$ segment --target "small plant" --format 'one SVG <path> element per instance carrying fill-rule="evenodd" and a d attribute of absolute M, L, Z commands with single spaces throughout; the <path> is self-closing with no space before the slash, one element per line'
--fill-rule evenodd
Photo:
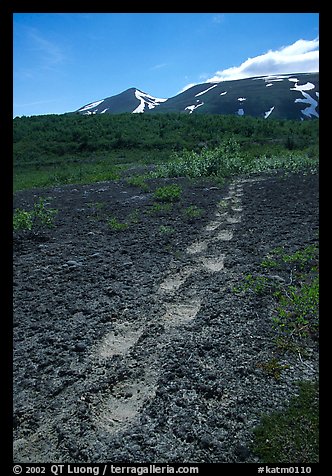
<path fill-rule="evenodd" d="M 303 283 L 300 287 L 296 286 L 290 286 L 287 290 L 281 290 L 274 294 L 278 299 L 278 305 L 276 309 L 276 316 L 274 319 L 274 324 L 285 332 L 296 332 L 301 335 L 305 335 L 309 333 L 316 334 L 318 330 L 319 289 L 319 275 L 308 279 L 308 282 Z"/>
<path fill-rule="evenodd" d="M 138 224 L 140 221 L 140 214 L 139 209 L 135 209 L 130 213 L 128 217 L 130 222 L 136 224 Z"/>
<path fill-rule="evenodd" d="M 131 186 L 140 188 L 144 191 L 142 192 L 147 192 L 150 190 L 149 186 L 146 182 L 145 180 L 147 176 L 145 175 L 136 175 L 136 176 L 126 179 L 127 185 L 133 185 Z"/>
<path fill-rule="evenodd" d="M 150 214 L 168 213 L 172 211 L 173 207 L 173 203 L 162 203 L 154 202 L 148 212 Z"/>
<path fill-rule="evenodd" d="M 278 353 L 284 354 L 288 352 L 295 354 L 299 354 L 300 352 L 305 353 L 297 343 L 293 340 L 288 338 L 287 336 L 280 335 L 275 338 L 274 342 Z"/>
<path fill-rule="evenodd" d="M 269 288 L 270 288 L 271 284 L 270 280 L 266 277 L 262 275 L 259 275 L 255 276 L 251 274 L 249 274 L 244 277 L 244 281 L 243 284 L 238 287 L 233 290 L 237 292 L 245 291 L 243 292 L 250 291 L 254 293 L 261 294 L 265 293 Z"/>
<path fill-rule="evenodd" d="M 180 198 L 182 191 L 181 187 L 175 184 L 170 184 L 172 185 L 167 185 L 156 189 L 153 195 L 156 200 L 164 202 L 171 202 L 178 201 Z"/>
<path fill-rule="evenodd" d="M 173 227 L 164 225 L 161 225 L 159 228 L 159 233 L 163 235 L 170 235 L 174 233 L 175 231 L 175 229 Z"/>
<path fill-rule="evenodd" d="M 278 266 L 278 262 L 276 260 L 269 256 L 268 256 L 262 260 L 261 265 L 263 268 L 270 269 L 274 268 Z"/>
<path fill-rule="evenodd" d="M 58 213 L 57 209 L 52 209 L 46 208 L 46 200 L 42 198 L 40 198 L 38 202 L 34 204 L 33 215 L 34 220 L 36 224 L 36 226 L 45 226 L 51 229 L 54 225 L 54 215 Z"/>
<path fill-rule="evenodd" d="M 118 221 L 116 217 L 112 217 L 107 220 L 107 224 L 111 231 L 117 232 L 122 231 L 128 228 L 129 225 L 126 223 L 122 223 Z"/>
<path fill-rule="evenodd" d="M 228 207 L 229 201 L 224 199 L 220 200 L 217 204 L 217 205 L 219 208 L 224 210 L 225 209 Z"/>
<path fill-rule="evenodd" d="M 282 371 L 287 368 L 289 368 L 289 365 L 285 364 L 286 365 L 283 365 L 279 362 L 277 358 L 273 357 L 269 361 L 256 364 L 258 368 L 259 367 L 268 375 L 272 377 L 276 380 L 279 380 L 281 376 Z"/>
<path fill-rule="evenodd" d="M 318 251 L 316 245 L 310 245 L 305 248 L 298 250 L 292 254 L 283 256 L 283 260 L 285 263 L 294 264 L 298 269 L 302 270 L 307 267 L 309 264 L 314 262 L 317 258 Z"/>
<path fill-rule="evenodd" d="M 44 198 L 40 197 L 38 201 L 34 205 L 32 210 L 28 211 L 20 209 L 15 210 L 13 217 L 13 227 L 14 231 L 37 231 L 45 227 L 50 228 L 54 227 L 54 217 L 59 211 L 55 209 L 46 208 L 47 203 Z"/>
<path fill-rule="evenodd" d="M 32 212 L 29 212 L 25 210 L 18 209 L 14 211 L 13 222 L 13 227 L 14 231 L 19 231 L 24 230 L 31 231 L 33 226 L 33 217 Z"/>
<path fill-rule="evenodd" d="M 134 176 L 127 179 L 126 178 L 126 182 L 130 185 L 141 188 L 144 192 L 148 192 L 149 191 L 149 187 L 147 183 L 145 181 L 146 176 L 142 175 L 137 175 L 139 176 Z"/>
<path fill-rule="evenodd" d="M 318 257 L 318 246 L 310 245 L 287 255 L 283 248 L 276 248 L 268 253 L 261 263 L 262 274 L 249 274 L 244 277 L 241 285 L 232 290 L 237 293 L 250 292 L 260 295 L 269 294 L 273 302 L 273 311 L 272 324 L 274 329 L 283 336 L 301 337 L 309 336 L 318 341 L 319 329 L 319 280 Z M 275 274 L 266 273 L 273 269 Z"/>
<path fill-rule="evenodd" d="M 183 210 L 183 213 L 186 218 L 190 220 L 201 218 L 204 213 L 204 210 L 194 205 L 191 205 Z"/>
<path fill-rule="evenodd" d="M 91 202 L 87 203 L 88 204 L 86 205 L 90 208 L 99 210 L 104 208 L 106 205 L 106 203 L 104 202 Z"/>

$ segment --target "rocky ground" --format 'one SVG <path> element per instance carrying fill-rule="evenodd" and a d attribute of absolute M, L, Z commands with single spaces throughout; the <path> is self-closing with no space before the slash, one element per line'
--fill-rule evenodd
<path fill-rule="evenodd" d="M 283 407 L 297 391 L 296 381 L 317 379 L 317 351 L 312 347 L 301 360 L 297 354 L 287 355 L 287 366 L 278 380 L 267 374 L 261 364 L 275 356 L 271 311 L 268 300 L 260 299 L 253 293 L 234 293 L 247 274 L 256 272 L 263 257 L 273 248 L 283 246 L 290 252 L 318 241 L 318 178 L 314 175 L 276 175 L 235 179 L 222 186 L 207 182 L 190 182 L 184 179 L 150 180 L 148 192 L 122 181 L 19 192 L 14 196 L 14 206 L 29 210 L 39 197 L 45 198 L 50 207 L 58 210 L 54 228 L 34 234 L 20 233 L 14 237 L 14 462 L 85 462 L 162 463 L 257 462 L 250 449 L 253 428 L 259 423 L 261 415 Z M 168 183 L 179 183 L 183 192 L 179 202 L 174 203 L 171 210 L 157 210 L 152 190 Z M 115 232 L 106 222 L 111 216 L 129 226 Z M 193 205 L 199 208 L 198 217 L 193 213 Z"/>

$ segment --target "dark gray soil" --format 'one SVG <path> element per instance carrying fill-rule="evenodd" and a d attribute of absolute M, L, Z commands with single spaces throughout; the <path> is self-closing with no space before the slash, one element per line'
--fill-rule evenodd
<path fill-rule="evenodd" d="M 40 197 L 46 198 L 50 207 L 58 209 L 54 228 L 33 234 L 21 233 L 14 237 L 14 462 L 83 462 L 162 463 L 257 462 L 250 449 L 253 428 L 259 423 L 261 415 L 284 407 L 291 397 L 298 392 L 296 381 L 317 379 L 317 350 L 309 347 L 303 357 L 293 353 L 284 358 L 287 366 L 277 381 L 260 366 L 275 356 L 270 304 L 268 299 L 260 299 L 253 293 L 233 292 L 247 274 L 257 272 L 260 262 L 271 249 L 282 246 L 290 253 L 318 241 L 318 176 L 275 175 L 233 180 L 221 187 L 214 183 L 179 180 L 151 180 L 148 194 L 121 181 L 20 192 L 15 194 L 13 206 L 28 209 Z M 153 213 L 153 189 L 170 182 L 181 184 L 183 195 L 170 212 Z M 112 215 L 129 227 L 115 233 L 106 223 Z M 205 211 L 200 218 L 191 218 L 183 211 L 193 204 Z"/>

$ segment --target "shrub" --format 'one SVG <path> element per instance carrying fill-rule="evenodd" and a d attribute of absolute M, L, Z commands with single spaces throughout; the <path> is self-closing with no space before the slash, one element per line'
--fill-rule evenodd
<path fill-rule="evenodd" d="M 31 231 L 38 230 L 45 227 L 50 228 L 54 227 L 54 216 L 59 212 L 55 209 L 46 208 L 46 200 L 40 197 L 39 201 L 33 205 L 33 210 L 29 211 L 24 210 L 20 209 L 16 209 L 13 216 L 13 229 L 16 233 L 16 231 Z"/>
<path fill-rule="evenodd" d="M 32 212 L 29 212 L 25 210 L 18 209 L 14 211 L 13 222 L 13 227 L 14 231 L 18 231 L 25 230 L 31 231 L 33 226 L 33 219 Z"/>
<path fill-rule="evenodd" d="M 232 137 L 222 142 L 219 146 L 213 149 L 204 149 L 199 153 L 192 151 L 185 150 L 180 153 L 176 152 L 172 154 L 170 162 L 159 166 L 153 175 L 159 177 L 188 177 L 192 178 L 205 177 L 212 177 L 225 178 L 242 174 L 249 174 L 282 170 L 286 173 L 290 173 L 303 171 L 310 173 L 315 173 L 318 169 L 318 160 L 303 153 L 296 153 L 287 151 L 279 154 L 269 156 L 262 154 L 258 156 L 254 156 L 247 151 L 241 148 L 240 144 Z"/>

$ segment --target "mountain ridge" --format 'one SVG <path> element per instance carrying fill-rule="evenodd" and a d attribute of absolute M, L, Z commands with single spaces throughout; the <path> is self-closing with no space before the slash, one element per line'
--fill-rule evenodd
<path fill-rule="evenodd" d="M 93 114 L 146 113 L 150 114 L 175 112 L 189 114 L 230 114 L 242 116 L 247 115 L 255 117 L 304 120 L 319 118 L 319 72 L 312 73 L 293 73 L 257 76 L 243 79 L 197 84 L 169 98 L 157 98 L 137 88 L 132 87 L 116 95 L 88 103 L 74 112 L 80 114 L 89 115 Z"/>

